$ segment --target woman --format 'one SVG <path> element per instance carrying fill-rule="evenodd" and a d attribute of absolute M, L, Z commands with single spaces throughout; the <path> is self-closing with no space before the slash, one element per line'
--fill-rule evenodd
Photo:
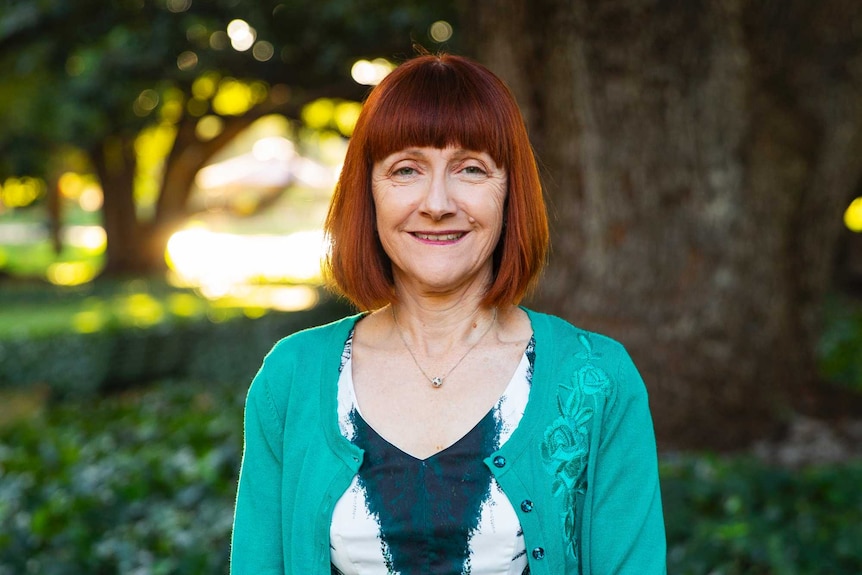
<path fill-rule="evenodd" d="M 549 235 L 537 170 L 520 113 L 508 89 L 487 69 L 463 57 L 426 55 L 403 63 L 371 92 L 359 117 L 325 226 L 333 243 L 327 266 L 337 288 L 365 313 L 287 337 L 273 348 L 251 386 L 246 406 L 245 449 L 238 493 L 232 548 L 232 574 L 307 573 L 470 573 L 475 574 L 664 573 L 665 545 L 653 431 L 644 384 L 624 349 L 614 341 L 518 306 L 544 265 Z"/>

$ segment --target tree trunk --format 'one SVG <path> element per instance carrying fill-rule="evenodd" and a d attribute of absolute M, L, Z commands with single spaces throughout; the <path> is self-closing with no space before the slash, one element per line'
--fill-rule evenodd
<path fill-rule="evenodd" d="M 862 177 L 862 5 L 854 0 L 748 2 L 744 0 L 672 2 L 653 0 L 497 0 L 470 4 L 477 23 L 472 43 L 476 55 L 508 81 L 524 109 L 544 173 L 553 222 L 553 256 L 536 304 L 587 328 L 607 333 L 626 344 L 648 384 L 660 446 L 735 448 L 773 430 L 817 382 L 815 358 L 820 303 L 830 281 L 844 200 Z"/>
<path fill-rule="evenodd" d="M 102 209 L 102 218 L 107 240 L 106 262 L 101 275 L 129 275 L 147 271 L 142 264 L 142 236 L 137 217 L 134 199 L 134 182 L 136 159 L 133 141 L 116 137 L 104 142 L 93 150 L 90 155 L 103 190 L 104 201 Z"/>
<path fill-rule="evenodd" d="M 196 133 L 197 118 L 186 116 L 179 122 L 173 146 L 166 160 L 154 217 L 146 227 L 146 241 L 145 256 L 151 269 L 159 269 L 165 266 L 164 253 L 170 236 L 189 218 L 188 204 L 196 175 L 217 152 L 221 150 L 239 134 L 263 115 L 264 106 L 258 106 L 242 116 L 225 119 L 224 128 L 217 136 L 207 141 L 199 140 Z"/>
<path fill-rule="evenodd" d="M 188 204 L 197 174 L 214 156 L 257 120 L 271 113 L 281 113 L 297 115 L 300 108 L 295 102 L 279 99 L 271 94 L 268 100 L 254 107 L 241 116 L 223 118 L 223 128 L 218 135 L 207 141 L 200 141 L 196 134 L 197 117 L 185 116 L 179 122 L 174 143 L 166 160 L 154 217 L 145 225 L 143 258 L 145 267 L 153 271 L 162 271 L 165 267 L 164 253 L 170 236 L 189 218 Z"/>
<path fill-rule="evenodd" d="M 133 143 L 113 136 L 92 152 L 92 159 L 104 191 L 103 220 L 108 240 L 106 263 L 103 275 L 130 275 L 162 272 L 166 270 L 165 252 L 169 238 L 188 217 L 188 202 L 197 173 L 210 159 L 257 119 L 278 109 L 268 102 L 254 108 L 242 116 L 227 118 L 223 129 L 218 136 L 202 143 L 195 134 L 196 118 L 186 117 L 180 121 L 172 149 L 165 161 L 165 166 L 154 215 L 149 221 L 140 221 L 137 216 L 134 198 L 134 180 L 136 161 Z"/>

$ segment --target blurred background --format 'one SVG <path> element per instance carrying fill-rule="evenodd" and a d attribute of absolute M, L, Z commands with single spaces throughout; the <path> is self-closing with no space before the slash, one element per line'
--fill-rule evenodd
<path fill-rule="evenodd" d="M 476 57 L 506 80 L 522 107 L 537 155 L 552 219 L 553 251 L 549 267 L 528 305 L 617 338 L 627 346 L 648 385 L 659 444 L 671 572 L 698 574 L 862 573 L 862 240 L 862 5 L 854 0 L 719 1 L 597 0 L 400 0 L 0 0 L 0 574 L 226 574 L 233 501 L 242 445 L 242 405 L 248 384 L 266 351 L 280 336 L 351 313 L 350 307 L 321 288 L 322 221 L 363 97 L 390 71 L 421 48 Z"/>

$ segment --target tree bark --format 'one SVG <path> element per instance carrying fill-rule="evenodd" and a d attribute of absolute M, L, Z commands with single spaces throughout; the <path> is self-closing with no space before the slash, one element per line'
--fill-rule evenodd
<path fill-rule="evenodd" d="M 137 216 L 134 199 L 134 180 L 136 165 L 136 158 L 133 141 L 118 137 L 109 139 L 92 150 L 90 155 L 103 190 L 104 203 L 102 209 L 102 218 L 107 240 L 105 265 L 101 275 L 128 275 L 147 271 L 142 264 L 142 236 Z"/>
<path fill-rule="evenodd" d="M 524 109 L 541 164 L 552 216 L 553 255 L 536 304 L 587 328 L 606 333 L 626 343 L 647 382 L 660 446 L 735 448 L 774 430 L 818 384 L 815 356 L 821 300 L 831 280 L 844 200 L 862 176 L 862 5 L 852 0 L 749 2 L 742 0 L 670 2 L 655 0 L 497 0 L 472 4 L 476 34 L 469 39 L 475 54 L 508 81 Z"/>

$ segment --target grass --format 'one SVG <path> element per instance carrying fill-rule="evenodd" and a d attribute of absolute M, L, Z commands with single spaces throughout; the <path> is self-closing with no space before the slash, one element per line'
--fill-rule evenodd
<path fill-rule="evenodd" d="M 48 239 L 36 242 L 18 245 L 0 245 L 0 269 L 13 276 L 20 277 L 45 277 L 53 265 L 59 263 L 78 263 L 86 267 L 86 271 L 92 276 L 102 267 L 102 253 L 90 249 L 66 245 L 59 254 L 56 254 Z"/>
<path fill-rule="evenodd" d="M 230 312 L 221 307 L 216 307 L 196 295 L 193 290 L 173 287 L 160 278 L 139 278 L 132 280 L 112 280 L 72 287 L 64 287 L 33 280 L 9 283 L 0 288 L 0 300 L 4 305 L 0 306 L 0 339 L 23 335 L 34 336 L 95 331 L 111 326 L 135 326 L 144 327 L 165 321 L 186 318 L 197 318 L 215 314 L 242 314 L 242 307 Z"/>

